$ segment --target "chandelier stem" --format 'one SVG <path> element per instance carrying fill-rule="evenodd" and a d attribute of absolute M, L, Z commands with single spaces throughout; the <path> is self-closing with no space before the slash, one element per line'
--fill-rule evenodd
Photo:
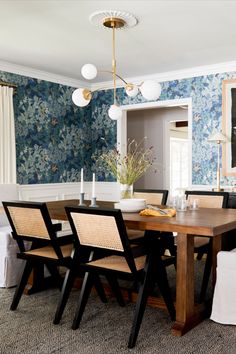
<path fill-rule="evenodd" d="M 113 80 L 113 84 L 114 88 L 113 92 L 114 98 L 113 96 L 114 102 L 115 105 L 116 103 L 116 64 L 115 47 L 115 24 L 113 24 L 112 29 L 112 66 Z"/>

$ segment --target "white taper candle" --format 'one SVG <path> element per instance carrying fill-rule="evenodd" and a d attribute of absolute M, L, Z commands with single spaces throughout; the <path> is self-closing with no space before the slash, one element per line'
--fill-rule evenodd
<path fill-rule="evenodd" d="M 92 198 L 95 198 L 95 173 L 93 173 L 92 189 Z"/>
<path fill-rule="evenodd" d="M 81 168 L 81 181 L 80 192 L 83 193 L 84 192 L 83 189 L 83 181 L 84 183 L 83 178 L 83 168 Z"/>

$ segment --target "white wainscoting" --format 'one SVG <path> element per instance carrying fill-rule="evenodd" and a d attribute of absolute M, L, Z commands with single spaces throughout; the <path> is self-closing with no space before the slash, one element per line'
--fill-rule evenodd
<path fill-rule="evenodd" d="M 56 183 L 54 184 L 46 184 L 24 185 L 20 185 L 20 199 L 28 201 L 48 201 L 68 199 L 80 199 L 80 183 Z M 115 201 L 119 201 L 119 183 L 113 182 L 96 182 L 96 194 L 97 200 Z M 92 186 L 92 182 L 84 182 L 85 199 L 91 199 Z"/>

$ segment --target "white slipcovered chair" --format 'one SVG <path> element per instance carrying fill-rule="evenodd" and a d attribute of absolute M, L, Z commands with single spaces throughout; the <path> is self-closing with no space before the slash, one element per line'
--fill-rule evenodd
<path fill-rule="evenodd" d="M 0 287 L 11 287 L 17 285 L 20 276 L 24 265 L 24 261 L 20 259 L 17 259 L 16 254 L 18 251 L 18 246 L 16 242 L 11 235 L 11 228 L 5 213 L 1 208 L 0 219 Z M 16 184 L 0 184 L 0 207 L 2 207 L 2 201 L 13 200 L 19 200 L 19 186 Z"/>
<path fill-rule="evenodd" d="M 236 325 L 236 248 L 230 251 L 220 251 L 217 256 L 217 276 L 213 299 L 212 311 L 210 319 L 214 321 L 223 324 Z"/>

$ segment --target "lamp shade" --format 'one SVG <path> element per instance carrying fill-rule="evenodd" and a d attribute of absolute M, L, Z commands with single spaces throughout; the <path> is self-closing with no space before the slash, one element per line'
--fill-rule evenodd
<path fill-rule="evenodd" d="M 145 99 L 150 100 L 154 100 L 158 99 L 161 93 L 161 87 L 159 83 L 154 81 L 155 80 L 148 80 L 143 82 L 140 88 L 141 93 Z"/>
<path fill-rule="evenodd" d="M 115 104 L 114 104 L 112 105 L 111 105 L 108 111 L 108 113 L 109 117 L 113 120 L 116 120 L 122 117 L 122 111 L 120 107 Z"/>
<path fill-rule="evenodd" d="M 87 106 L 90 102 L 90 98 L 89 96 L 87 100 L 85 97 L 86 90 L 88 94 L 89 92 L 89 91 L 85 89 L 81 88 L 79 88 L 75 90 L 72 95 L 72 100 L 76 106 L 83 107 Z"/>
<path fill-rule="evenodd" d="M 125 90 L 127 95 L 130 97 L 135 97 L 138 93 L 138 87 L 136 85 L 132 84 L 129 84 L 127 85 Z"/>
<path fill-rule="evenodd" d="M 88 80 L 90 80 L 94 79 L 97 75 L 97 69 L 95 65 L 91 64 L 85 64 L 81 69 L 81 73 L 84 78 Z"/>
<path fill-rule="evenodd" d="M 209 142 L 223 143 L 227 141 L 227 137 L 222 133 L 220 132 L 216 132 L 211 135 L 210 136 L 208 139 Z"/>

